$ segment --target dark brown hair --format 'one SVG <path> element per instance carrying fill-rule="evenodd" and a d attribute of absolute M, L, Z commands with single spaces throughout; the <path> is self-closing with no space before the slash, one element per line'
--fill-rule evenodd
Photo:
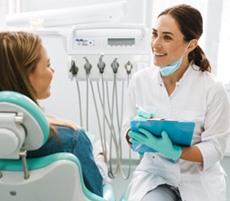
<path fill-rule="evenodd" d="M 159 14 L 158 18 L 163 15 L 169 15 L 173 17 L 176 21 L 178 25 L 180 30 L 184 36 L 184 40 L 188 42 L 192 40 L 193 39 L 199 39 L 201 36 L 203 32 L 203 20 L 200 12 L 196 9 L 191 6 L 183 4 L 179 5 L 177 5 L 172 7 L 165 10 Z M 188 56 L 189 62 L 193 61 L 196 65 L 200 67 L 200 71 L 205 72 L 203 71 L 207 71 L 210 72 L 211 70 L 210 62 L 208 60 L 204 52 L 200 47 L 199 44 L 194 50 L 190 52 Z"/>

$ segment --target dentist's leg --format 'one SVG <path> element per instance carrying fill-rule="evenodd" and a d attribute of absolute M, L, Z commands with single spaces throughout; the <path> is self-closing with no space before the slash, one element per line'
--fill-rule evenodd
<path fill-rule="evenodd" d="M 180 194 L 179 196 L 179 191 L 173 187 L 172 187 L 168 185 L 161 185 L 148 192 L 141 200 L 142 201 L 181 201 Z"/>

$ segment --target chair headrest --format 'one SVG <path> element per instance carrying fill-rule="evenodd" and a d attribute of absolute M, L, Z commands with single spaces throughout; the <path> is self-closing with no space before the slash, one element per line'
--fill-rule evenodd
<path fill-rule="evenodd" d="M 0 156 L 9 154 L 13 154 L 15 150 L 19 150 L 22 148 L 28 150 L 34 150 L 40 148 L 47 140 L 49 136 L 50 131 L 49 124 L 46 117 L 39 107 L 30 99 L 24 95 L 16 92 L 10 91 L 2 91 L 0 94 Z M 12 156 L 13 158 L 16 156 Z"/>
<path fill-rule="evenodd" d="M 4 128 L 0 128 L 0 153 L 3 155 L 8 155 L 14 153 L 19 145 L 20 144 L 19 139 L 15 134 L 16 133 L 11 130 Z"/>

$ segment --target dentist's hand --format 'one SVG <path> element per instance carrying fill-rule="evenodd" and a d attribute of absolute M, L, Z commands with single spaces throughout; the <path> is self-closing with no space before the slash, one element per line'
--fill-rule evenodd
<path fill-rule="evenodd" d="M 152 112 L 148 112 L 141 110 L 139 110 L 136 117 L 133 119 L 138 120 L 145 120 L 150 119 L 155 117 L 155 114 L 151 113 Z"/>
<path fill-rule="evenodd" d="M 155 114 L 151 113 L 152 112 L 147 112 L 143 110 L 139 109 L 137 114 L 135 118 L 133 119 L 136 120 L 147 120 L 155 117 Z M 126 139 L 129 144 L 130 148 L 131 147 L 131 143 L 129 135 L 129 132 L 132 132 L 130 128 L 126 131 L 125 137 L 126 135 Z M 142 155 L 145 153 L 139 152 L 140 155 Z"/>
<path fill-rule="evenodd" d="M 181 147 L 173 144 L 168 135 L 166 131 L 163 130 L 161 133 L 161 137 L 157 137 L 155 136 L 150 132 L 144 129 L 139 129 L 139 132 L 135 132 L 131 131 L 127 134 L 131 137 L 130 142 L 138 142 L 144 144 L 149 147 L 161 153 L 167 157 L 175 161 L 179 159 L 182 153 L 182 151 Z"/>

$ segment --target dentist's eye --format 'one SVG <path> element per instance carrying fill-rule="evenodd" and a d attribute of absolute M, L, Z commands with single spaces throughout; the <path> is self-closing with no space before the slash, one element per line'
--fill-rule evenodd
<path fill-rule="evenodd" d="M 165 40 L 172 40 L 172 38 L 170 36 L 166 35 L 164 37 Z"/>

